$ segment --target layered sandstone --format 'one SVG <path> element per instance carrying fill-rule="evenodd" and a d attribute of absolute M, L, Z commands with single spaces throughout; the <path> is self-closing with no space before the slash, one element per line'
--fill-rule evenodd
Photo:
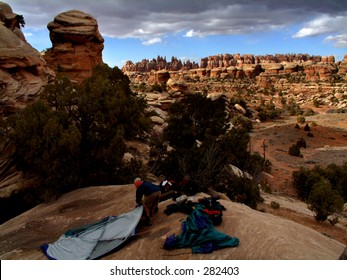
<path fill-rule="evenodd" d="M 50 32 L 50 38 L 52 43 L 52 47 L 46 51 L 44 57 L 48 64 L 52 69 L 57 70 L 58 68 L 71 79 L 80 83 L 85 79 L 91 76 L 92 70 L 98 64 L 102 63 L 102 51 L 104 47 L 104 40 L 98 29 L 98 23 L 94 17 L 81 11 L 72 10 L 60 14 L 55 17 L 53 21 L 48 24 L 48 28 Z"/>
<path fill-rule="evenodd" d="M 37 98 L 37 97 L 54 74 L 47 66 L 45 61 L 37 50 L 27 43 L 22 32 L 20 31 L 19 18 L 7 4 L 0 2 L 0 79 L 0 115 L 4 116 L 15 112 Z"/>
<path fill-rule="evenodd" d="M 189 88 L 185 88 L 185 92 L 197 90 L 199 91 L 209 89 L 208 91 L 230 90 L 235 92 L 235 88 L 240 88 L 240 82 L 248 84 L 252 82 L 252 87 L 255 91 L 260 90 L 276 90 L 289 92 L 296 91 L 307 92 L 307 87 L 310 82 L 313 88 L 322 87 L 322 83 L 326 83 L 329 93 L 338 91 L 344 95 L 344 84 L 347 79 L 347 55 L 344 60 L 336 63 L 334 56 L 311 56 L 307 54 L 281 54 L 257 56 L 250 54 L 246 54 L 242 55 L 238 54 L 221 54 L 202 58 L 200 64 L 186 64 L 181 67 L 183 68 L 171 67 L 171 63 L 167 63 L 165 59 L 159 57 L 150 61 L 144 60 L 140 63 L 133 63 L 129 60 L 122 69 L 130 78 L 133 84 L 144 84 L 164 83 L 170 81 L 170 85 L 174 82 L 187 83 Z M 221 85 L 221 81 L 230 81 L 230 83 Z M 331 90 L 331 85 L 337 87 Z M 172 88 L 168 87 L 169 90 L 175 90 Z"/>
<path fill-rule="evenodd" d="M 196 62 L 192 62 L 188 60 L 184 62 L 183 62 L 175 57 L 172 57 L 170 62 L 167 61 L 165 57 L 158 56 L 157 59 L 147 60 L 149 59 L 144 59 L 140 62 L 135 63 L 129 60 L 125 64 L 122 68 L 123 73 L 124 72 L 143 72 L 158 71 L 165 70 L 170 71 L 187 70 L 194 69 L 198 68 L 198 64 Z"/>

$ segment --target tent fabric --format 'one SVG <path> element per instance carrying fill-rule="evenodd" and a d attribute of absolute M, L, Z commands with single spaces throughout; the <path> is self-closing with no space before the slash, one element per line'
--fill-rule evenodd
<path fill-rule="evenodd" d="M 228 247 L 234 247 L 239 245 L 239 239 L 215 230 L 213 223 L 209 217 L 209 215 L 204 212 L 205 205 L 197 204 L 193 212 L 188 216 L 186 220 L 182 222 L 182 229 L 181 234 L 177 236 L 174 235 L 168 236 L 164 244 L 165 249 L 184 248 L 191 247 L 193 253 L 210 253 L 218 249 Z"/>
<path fill-rule="evenodd" d="M 132 211 L 118 216 L 109 216 L 93 224 L 83 226 L 79 228 L 69 230 L 65 233 L 55 242 L 51 244 L 45 244 L 41 246 L 44 253 L 49 259 L 68 260 L 72 260 L 95 259 L 118 247 L 135 234 L 136 228 L 141 218 L 143 211 L 143 206 L 139 206 Z"/>

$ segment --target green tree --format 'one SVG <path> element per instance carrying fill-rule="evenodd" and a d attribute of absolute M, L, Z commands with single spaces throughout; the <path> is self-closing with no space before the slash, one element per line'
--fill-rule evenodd
<path fill-rule="evenodd" d="M 207 98 L 206 94 L 198 94 L 185 97 L 182 101 L 172 105 L 169 112 L 169 116 L 168 125 L 164 132 L 163 138 L 160 142 L 157 137 L 151 153 L 155 155 L 160 155 L 159 160 L 155 161 L 151 165 L 157 173 L 165 175 L 176 180 L 187 174 L 200 184 L 200 191 L 208 192 L 212 189 L 219 189 L 234 199 L 253 206 L 259 198 L 259 190 L 257 186 L 254 182 L 249 182 L 245 179 L 239 184 L 232 183 L 234 179 L 230 174 L 223 176 L 226 164 L 232 164 L 237 166 L 241 169 L 248 167 L 260 172 L 263 169 L 255 167 L 255 164 L 250 164 L 252 158 L 248 149 L 250 137 L 249 134 L 249 127 L 247 122 L 239 122 L 237 127 L 227 130 L 230 119 L 227 115 L 224 101 L 221 100 L 213 101 Z M 166 143 L 174 149 L 169 152 L 166 148 Z M 262 168 L 265 160 L 260 160 L 259 164 Z M 225 181 L 224 187 L 220 187 L 221 181 Z M 247 124 L 245 129 L 242 124 Z M 236 198 L 235 194 L 240 194 Z"/>
<path fill-rule="evenodd" d="M 127 168 L 122 161 L 125 149 L 125 140 L 143 137 L 149 128 L 150 121 L 145 115 L 146 102 L 143 98 L 139 98 L 130 90 L 129 79 L 117 67 L 111 68 L 106 65 L 99 65 L 93 70 L 93 75 L 80 86 L 75 86 L 66 78 L 59 75 L 54 83 L 46 87 L 41 99 L 25 109 L 14 122 L 13 139 L 16 145 L 16 158 L 19 166 L 28 172 L 36 173 L 42 180 L 42 184 L 47 188 L 54 188 L 59 192 L 63 192 L 67 186 L 72 187 L 84 186 L 94 184 L 117 183 L 118 178 L 126 178 L 124 172 Z M 133 166 L 138 164 L 133 162 Z"/>
<path fill-rule="evenodd" d="M 43 186 L 43 194 L 50 193 L 55 196 L 62 191 L 66 191 L 72 185 L 77 185 L 79 176 L 78 171 L 78 164 L 79 144 L 81 139 L 81 135 L 74 124 L 70 124 L 58 113 L 53 111 L 45 104 L 41 101 L 39 101 L 26 108 L 16 121 L 12 138 L 16 144 L 16 149 L 15 156 L 19 167 L 26 172 L 37 174 L 41 179 Z"/>
<path fill-rule="evenodd" d="M 292 176 L 293 178 L 293 186 L 297 191 L 298 197 L 306 202 L 314 185 L 318 182 L 322 180 L 322 176 L 318 173 L 312 170 L 310 170 L 304 167 L 300 167 L 299 171 L 294 171 Z"/>
<path fill-rule="evenodd" d="M 322 179 L 313 185 L 313 187 L 308 199 L 309 209 L 314 211 L 316 213 L 315 218 L 318 221 L 325 221 L 329 215 L 341 210 L 343 206 L 343 200 L 336 190 L 333 190 L 331 185 L 329 181 Z"/>
<path fill-rule="evenodd" d="M 185 150 L 192 148 L 196 141 L 196 140 L 203 141 L 209 138 L 212 138 L 225 133 L 228 127 L 227 122 L 227 115 L 225 109 L 225 102 L 221 99 L 214 101 L 208 98 L 206 94 L 197 93 L 199 94 L 189 95 L 187 96 L 179 102 L 171 105 L 169 112 L 170 116 L 167 127 L 164 131 L 164 139 L 170 142 L 170 145 L 176 149 Z"/>

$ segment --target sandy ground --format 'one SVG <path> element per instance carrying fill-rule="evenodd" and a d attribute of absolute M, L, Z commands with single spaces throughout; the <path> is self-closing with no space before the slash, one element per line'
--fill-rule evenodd
<path fill-rule="evenodd" d="M 335 163 L 339 165 L 347 161 L 347 114 L 328 114 L 324 113 L 325 108 L 321 108 L 319 114 L 305 118 L 310 127 L 314 137 L 308 137 L 303 125 L 300 125 L 300 129 L 295 128 L 297 117 L 295 117 L 257 124 L 251 136 L 251 148 L 253 152 L 259 152 L 262 156 L 264 153 L 264 142 L 265 144 L 265 157 L 272 162 L 272 169 L 265 179 L 269 186 L 272 194 L 266 193 L 262 193 L 265 200 L 258 208 L 262 211 L 274 214 L 297 222 L 316 230 L 347 245 L 347 217 L 341 216 L 338 224 L 332 225 L 328 222 L 318 222 L 314 220 L 314 214 L 308 209 L 306 204 L 300 201 L 296 198 L 295 191 L 292 186 L 292 172 L 303 166 L 307 168 L 312 168 L 316 165 L 324 166 L 331 163 Z M 301 149 L 302 157 L 295 157 L 288 154 L 289 147 L 295 143 L 299 138 L 303 138 L 307 145 L 306 149 Z M 280 209 L 274 209 L 270 207 L 271 201 L 277 201 L 280 205 Z"/>

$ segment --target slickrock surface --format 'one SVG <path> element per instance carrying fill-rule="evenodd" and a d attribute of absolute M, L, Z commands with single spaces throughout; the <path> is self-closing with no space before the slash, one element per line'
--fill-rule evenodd
<path fill-rule="evenodd" d="M 216 227 L 217 230 L 240 239 L 239 247 L 222 249 L 209 254 L 192 254 L 190 248 L 167 251 L 162 247 L 166 237 L 174 233 L 179 234 L 181 222 L 188 216 L 182 213 L 175 213 L 169 216 L 163 212 L 168 204 L 173 203 L 172 199 L 160 203 L 160 208 L 158 213 L 154 218 L 152 227 L 140 226 L 137 238 L 128 242 L 124 247 L 103 257 L 103 259 L 241 259 L 249 260 L 256 259 L 317 259 L 332 260 L 337 259 L 345 249 L 345 245 L 300 224 L 265 213 L 254 210 L 244 205 L 225 200 L 219 200 L 227 209 L 224 213 L 222 225 Z M 117 215 L 132 210 L 135 205 L 134 198 L 135 190 L 133 185 L 124 185 L 122 186 L 115 186 L 93 187 L 77 190 L 62 196 L 55 202 L 42 204 L 5 223 L 0 226 L 0 259 L 47 259 L 37 247 L 37 246 L 57 240 L 61 234 L 70 228 L 94 222 L 108 215 Z"/>

